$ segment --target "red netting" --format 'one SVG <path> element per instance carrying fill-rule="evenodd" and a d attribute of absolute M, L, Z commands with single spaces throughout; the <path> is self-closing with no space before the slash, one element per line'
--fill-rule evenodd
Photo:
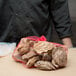
<path fill-rule="evenodd" d="M 14 51 L 12 55 L 13 59 L 18 62 L 25 64 L 27 64 L 19 58 L 15 56 L 17 51 L 17 49 L 20 44 L 22 39 L 27 39 L 25 38 L 30 39 L 34 41 L 46 41 L 47 39 L 46 40 L 45 36 L 38 37 L 36 36 L 30 36 L 28 37 L 22 38 L 17 46 Z M 57 47 L 61 46 L 62 47 L 65 49 L 66 53 L 67 53 L 68 50 L 64 45 L 56 43 L 50 42 L 51 43 L 55 45 Z M 23 66 L 28 67 L 26 65 Z"/>

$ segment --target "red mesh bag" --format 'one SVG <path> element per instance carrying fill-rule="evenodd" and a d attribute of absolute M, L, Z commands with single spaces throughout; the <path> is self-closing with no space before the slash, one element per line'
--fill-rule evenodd
<path fill-rule="evenodd" d="M 17 49 L 21 43 L 21 40 L 23 39 L 27 39 L 25 38 L 35 41 L 47 41 L 45 37 L 43 36 L 39 37 L 35 36 L 31 36 L 23 38 L 22 38 L 19 43 L 15 49 L 12 55 L 13 59 L 17 62 L 19 62 L 23 64 L 24 64 L 25 67 L 27 67 L 25 64 L 27 63 L 23 60 L 22 60 L 20 55 L 18 55 L 18 53 Z M 55 45 L 57 47 L 61 46 L 62 47 L 65 49 L 66 53 L 67 53 L 68 50 L 64 45 L 56 43 L 50 42 L 51 43 Z"/>

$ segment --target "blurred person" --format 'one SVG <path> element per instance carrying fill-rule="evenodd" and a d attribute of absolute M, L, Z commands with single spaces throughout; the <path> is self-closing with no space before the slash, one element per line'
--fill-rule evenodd
<path fill-rule="evenodd" d="M 19 41 L 22 37 L 31 36 L 39 36 L 43 35 L 48 39 L 46 40 L 51 41 L 52 35 L 52 29 L 53 23 L 55 28 L 55 29 L 58 34 L 59 38 L 62 40 L 63 44 L 69 48 L 70 47 L 72 47 L 71 34 L 72 36 L 71 31 L 71 22 L 69 13 L 68 4 L 68 0 L 0 0 L 0 41 L 11 42 L 19 42 Z"/>

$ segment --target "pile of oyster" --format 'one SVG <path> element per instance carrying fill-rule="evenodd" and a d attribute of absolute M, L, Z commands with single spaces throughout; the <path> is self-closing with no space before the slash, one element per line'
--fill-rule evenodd
<path fill-rule="evenodd" d="M 57 48 L 55 44 L 54 46 L 54 44 L 47 41 L 34 41 L 26 38 L 24 39 L 25 38 L 21 39 L 21 41 L 18 46 L 16 50 L 18 53 L 19 58 L 23 61 L 24 61 L 27 67 L 29 68 L 34 66 L 35 68 L 43 70 L 55 70 L 66 66 L 67 62 L 67 54 L 64 48 L 60 46 L 58 47 Z M 16 56 L 17 58 L 17 55 Z"/>

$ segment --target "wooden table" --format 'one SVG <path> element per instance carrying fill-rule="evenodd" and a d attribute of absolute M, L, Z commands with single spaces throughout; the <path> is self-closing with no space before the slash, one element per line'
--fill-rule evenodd
<path fill-rule="evenodd" d="M 76 48 L 71 48 L 70 50 L 69 48 L 68 57 L 68 63 L 66 68 L 61 69 L 54 71 L 43 71 L 35 69 L 29 69 L 25 68 L 22 64 L 16 62 L 12 59 L 11 54 L 8 56 L 1 58 L 0 59 L 0 76 L 76 76 Z"/>

